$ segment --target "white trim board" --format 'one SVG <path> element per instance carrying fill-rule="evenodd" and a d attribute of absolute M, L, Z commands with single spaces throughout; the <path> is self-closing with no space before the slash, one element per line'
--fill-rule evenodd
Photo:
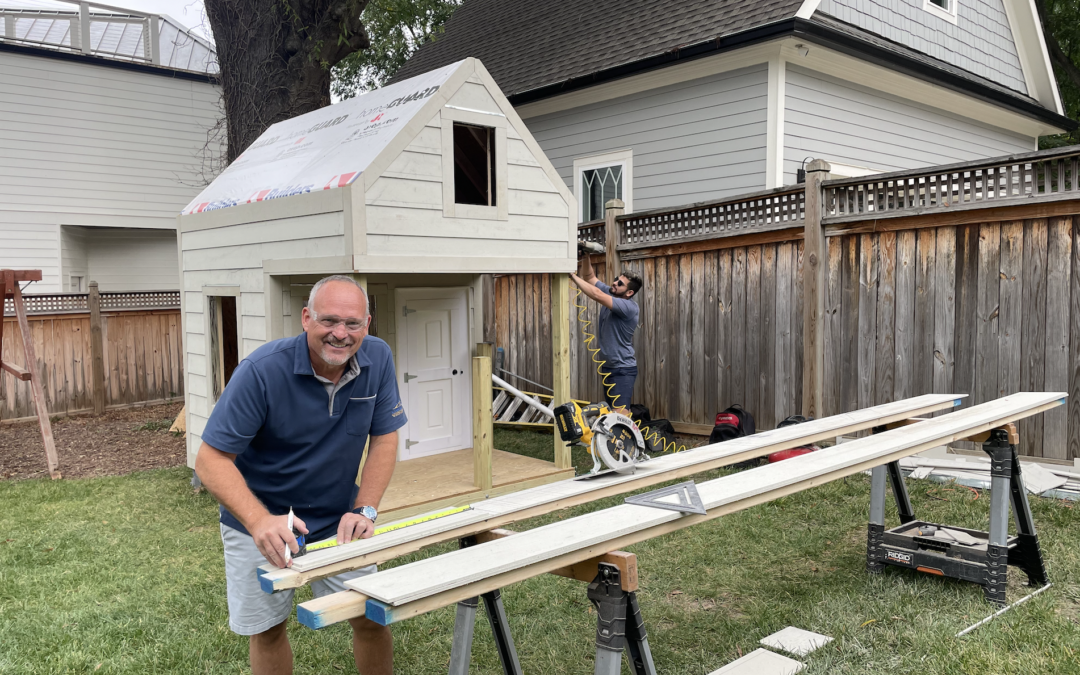
<path fill-rule="evenodd" d="M 1065 114 L 1038 13 L 1034 0 L 1004 0 L 1004 6 L 1021 66 L 1028 89 L 1028 94 L 1050 109 L 1060 114 Z"/>
<path fill-rule="evenodd" d="M 588 558 L 820 485 L 921 451 L 970 436 L 1063 404 L 1067 394 L 1023 392 L 912 425 L 780 462 L 701 483 L 697 487 L 708 515 L 693 515 L 629 504 L 624 504 L 544 526 L 509 537 L 430 558 L 344 583 L 347 587 L 380 602 L 367 604 L 366 615 L 385 626 L 546 571 L 552 565 L 565 566 L 567 560 Z"/>
<path fill-rule="evenodd" d="M 784 185 L 784 157 L 785 143 L 784 126 L 786 99 L 786 61 L 780 53 L 768 61 L 766 167 L 766 189 L 773 189 Z"/>
<path fill-rule="evenodd" d="M 292 568 L 280 569 L 268 564 L 259 567 L 263 588 L 268 592 L 298 587 L 316 579 L 388 560 L 431 544 L 477 533 L 530 517 L 615 495 L 786 449 L 956 406 L 963 398 L 948 394 L 930 394 L 764 432 L 680 453 L 664 455 L 638 467 L 636 473 L 630 475 L 610 474 L 587 481 L 567 480 L 487 500 L 474 505 L 472 510 L 386 533 L 380 536 L 309 554 L 294 560 Z"/>

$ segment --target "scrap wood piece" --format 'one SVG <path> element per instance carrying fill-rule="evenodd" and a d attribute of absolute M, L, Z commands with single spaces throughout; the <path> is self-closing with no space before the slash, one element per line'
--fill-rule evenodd
<path fill-rule="evenodd" d="M 517 521 L 747 460 L 781 450 L 822 440 L 958 405 L 963 397 L 949 394 L 929 394 L 768 431 L 681 453 L 666 455 L 637 466 L 634 474 L 611 474 L 587 481 L 566 480 L 486 500 L 469 512 L 423 523 L 382 535 L 306 555 L 285 570 L 266 563 L 258 570 L 263 589 L 270 592 L 300 587 L 312 581 L 396 558 L 429 545 L 474 534 Z"/>
<path fill-rule="evenodd" d="M 366 615 L 376 622 L 394 623 L 592 556 L 597 550 L 623 547 L 860 472 L 942 444 L 1062 405 L 1066 394 L 1024 392 L 924 422 L 918 425 L 857 440 L 825 452 L 814 453 L 698 484 L 708 515 L 686 515 L 626 504 L 561 521 L 511 537 L 430 558 L 374 575 L 346 582 L 346 586 L 372 598 L 367 604 Z"/>
<path fill-rule="evenodd" d="M 709 675 L 793 675 L 801 671 L 805 666 L 800 662 L 764 649 L 760 648 L 713 672 Z"/>
<path fill-rule="evenodd" d="M 833 641 L 832 637 L 792 626 L 789 626 L 760 640 L 759 643 L 768 647 L 785 651 L 798 656 L 804 656 Z"/>
<path fill-rule="evenodd" d="M 297 618 L 301 624 L 313 629 L 318 629 L 364 615 L 368 596 L 353 590 L 346 590 L 297 604 Z M 620 586 L 624 591 L 633 592 L 638 590 L 638 568 L 635 554 L 621 551 L 613 551 L 593 558 L 550 570 L 551 574 L 590 583 L 597 577 L 599 563 L 612 564 L 620 570 Z M 476 534 L 477 543 L 484 543 L 516 534 L 504 528 Z"/>

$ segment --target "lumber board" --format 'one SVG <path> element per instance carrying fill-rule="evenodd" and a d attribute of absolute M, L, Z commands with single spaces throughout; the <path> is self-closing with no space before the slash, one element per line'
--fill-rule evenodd
<path fill-rule="evenodd" d="M 1043 389 L 1045 337 L 1047 226 L 1046 220 L 1037 220 L 1025 224 L 1024 240 L 1023 303 L 1025 319 L 1022 323 L 1021 338 L 1021 391 L 1037 391 Z M 1021 447 L 1024 453 L 1031 456 L 1042 456 L 1042 415 L 1020 421 Z M 1069 406 L 1075 406 L 1078 399 L 1072 399 Z"/>
<path fill-rule="evenodd" d="M 612 550 L 668 533 L 881 465 L 1064 404 L 1066 394 L 1024 392 L 920 423 L 762 467 L 696 485 L 707 513 L 701 516 L 629 504 L 624 504 L 551 524 L 510 537 L 431 558 L 347 582 L 346 586 L 372 598 L 367 604 L 366 615 L 378 623 L 388 625 L 521 580 Z"/>
<path fill-rule="evenodd" d="M 291 568 L 281 569 L 268 563 L 259 568 L 261 586 L 267 593 L 301 586 L 311 581 L 395 558 L 432 544 L 474 534 L 524 519 L 615 495 L 627 493 L 648 486 L 762 456 L 783 449 L 808 444 L 959 405 L 961 399 L 947 393 L 922 396 L 764 432 L 683 452 L 661 456 L 637 467 L 637 472 L 629 475 L 607 474 L 591 480 L 566 480 L 489 499 L 474 505 L 471 510 L 422 523 L 329 549 L 313 552 L 294 560 Z"/>
<path fill-rule="evenodd" d="M 1048 226 L 1048 239 L 1046 297 L 1046 346 L 1044 356 L 1044 387 L 1068 389 L 1069 345 L 1070 269 L 1072 254 L 1071 222 L 1067 219 L 1051 219 Z M 1068 457 L 1067 422 L 1067 410 L 1062 409 L 1043 416 L 1043 457 L 1063 460 Z"/>

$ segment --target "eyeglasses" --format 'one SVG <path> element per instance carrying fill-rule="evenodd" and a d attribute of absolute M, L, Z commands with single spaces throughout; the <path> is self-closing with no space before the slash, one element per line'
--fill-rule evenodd
<path fill-rule="evenodd" d="M 350 333 L 358 333 L 368 326 L 370 320 L 370 316 L 362 320 L 354 318 L 341 318 L 333 315 L 327 316 L 320 316 L 313 311 L 309 311 L 314 321 L 324 328 L 329 330 L 333 330 L 339 325 L 344 325 L 345 329 Z"/>

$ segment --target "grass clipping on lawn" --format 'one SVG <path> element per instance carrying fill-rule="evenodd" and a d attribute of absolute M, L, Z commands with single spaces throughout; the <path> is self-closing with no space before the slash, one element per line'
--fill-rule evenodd
<path fill-rule="evenodd" d="M 1031 503 L 1054 588 L 965 638 L 955 640 L 954 633 L 992 612 L 979 586 L 893 569 L 872 577 L 864 569 L 869 480 L 861 474 L 637 545 L 641 581 L 640 602 L 656 664 L 663 674 L 707 674 L 756 648 L 759 639 L 792 624 L 837 639 L 806 658 L 806 673 L 890 673 L 949 674 L 1080 673 L 1080 506 L 1037 498 Z M 0 483 L 0 508 L 5 515 L 0 549 L 0 673 L 248 673 L 247 640 L 229 632 L 216 502 L 208 494 L 191 494 L 187 469 L 175 468 L 114 477 L 56 481 L 44 479 Z M 524 673 L 593 673 L 595 617 L 581 583 L 547 574 L 506 588 L 503 596 Z M 455 608 L 449 607 L 394 626 L 396 672 L 414 674 L 447 672 Z M 985 493 L 976 501 L 970 489 L 912 480 L 912 498 L 920 518 L 984 530 L 989 500 Z M 355 672 L 347 623 L 315 632 L 288 621 L 298 673 Z M 495 445 L 541 457 L 551 446 L 550 436 L 499 429 Z M 477 622 L 473 672 L 501 673 L 487 621 Z M 514 525 L 520 530 L 621 502 L 615 498 Z M 449 542 L 390 563 L 389 567 L 453 549 Z M 1010 602 L 1028 592 L 1011 569 Z M 309 589 L 300 589 L 297 600 L 310 599 Z M 589 460 L 575 449 L 575 464 Z"/>

